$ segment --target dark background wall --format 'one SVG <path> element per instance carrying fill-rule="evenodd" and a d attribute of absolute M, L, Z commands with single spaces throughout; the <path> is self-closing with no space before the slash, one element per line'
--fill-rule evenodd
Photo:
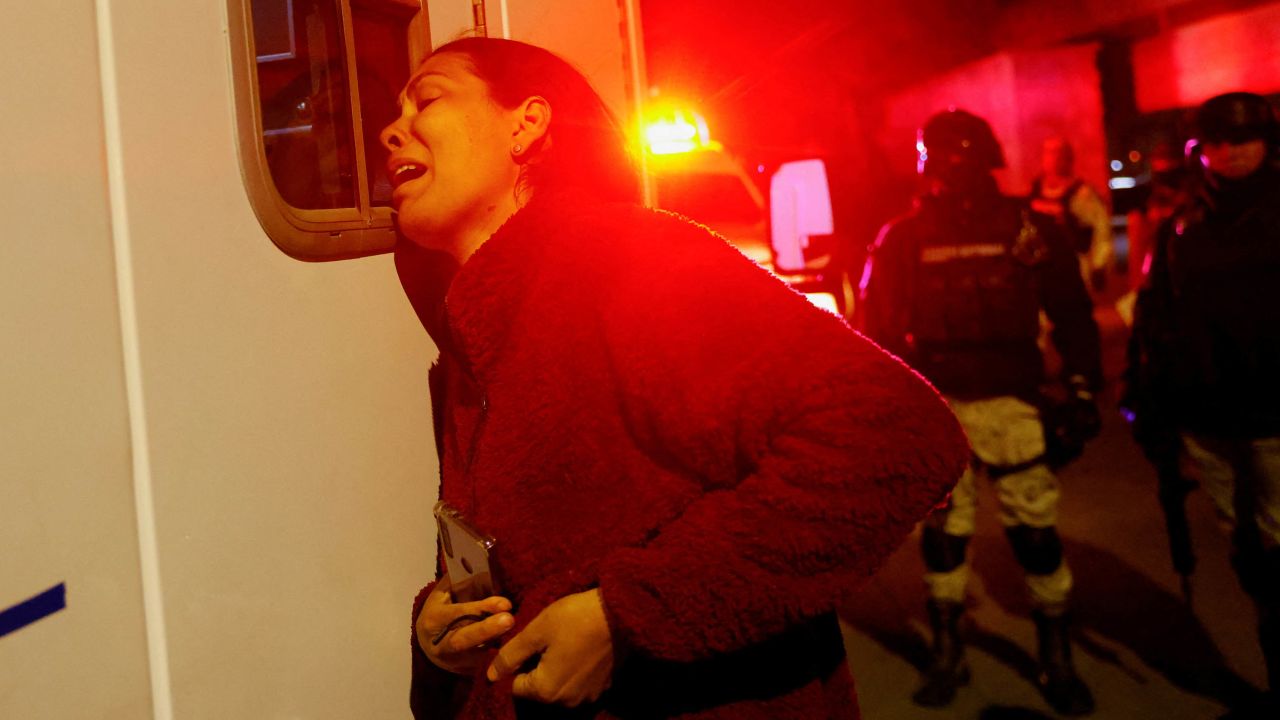
<path fill-rule="evenodd" d="M 1039 142 L 1054 130 L 1075 132 L 1082 173 L 1105 189 L 1111 159 L 1124 161 L 1120 174 L 1139 175 L 1152 132 L 1182 133 L 1179 111 L 1219 92 L 1244 88 L 1269 94 L 1280 89 L 1280 3 L 1251 0 L 1006 0 L 867 2 L 744 0 L 642 0 L 650 84 L 664 94 L 688 98 L 703 110 L 715 136 L 751 168 L 803 156 L 836 157 L 848 192 L 866 206 L 861 224 L 871 228 L 908 204 L 912 185 L 912 128 L 932 112 L 954 103 L 989 115 L 1005 143 L 1011 166 L 1005 178 L 1009 191 L 1023 191 L 1035 169 Z"/>

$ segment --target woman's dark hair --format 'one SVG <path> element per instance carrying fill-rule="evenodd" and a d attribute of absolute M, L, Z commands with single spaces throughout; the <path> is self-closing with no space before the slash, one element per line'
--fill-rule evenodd
<path fill-rule="evenodd" d="M 529 151 L 529 160 L 523 167 L 519 190 L 534 193 L 570 189 L 604 200 L 638 201 L 641 197 L 640 178 L 627 148 L 626 138 L 613 115 L 583 75 L 565 60 L 546 50 L 523 42 L 494 38 L 469 37 L 450 42 L 436 49 L 432 54 L 455 53 L 467 57 L 475 75 L 485 83 L 493 100 L 506 109 L 514 108 L 531 96 L 542 96 L 551 107 L 551 119 L 546 135 Z"/>

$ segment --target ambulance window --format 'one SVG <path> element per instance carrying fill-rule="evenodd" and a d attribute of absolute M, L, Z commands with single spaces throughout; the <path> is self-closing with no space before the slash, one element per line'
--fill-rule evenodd
<path fill-rule="evenodd" d="M 274 185 L 287 204 L 300 209 L 356 207 L 357 203 L 352 132 L 352 114 L 349 106 L 348 71 L 341 35 L 336 2 L 321 0 L 254 0 L 255 35 L 264 150 Z M 289 44 L 279 43 L 286 32 L 275 23 L 259 22 L 269 17 L 287 24 Z"/>
<path fill-rule="evenodd" d="M 410 68 L 405 59 L 409 58 L 408 37 L 395 13 L 377 7 L 372 3 L 352 3 L 353 32 L 361 70 L 359 76 L 361 115 L 363 119 L 363 140 L 366 148 L 373 148 L 366 155 L 367 174 L 370 179 L 370 200 L 374 206 L 390 207 L 392 186 L 385 169 L 385 156 L 382 151 L 379 138 L 381 130 L 399 115 L 397 97 L 408 78 Z"/>
<path fill-rule="evenodd" d="M 389 205 L 391 187 L 383 167 L 385 156 L 378 141 L 379 131 L 396 116 L 396 95 L 408 77 L 414 53 L 420 54 L 428 36 L 418 0 L 229 0 L 242 168 L 253 207 L 269 237 L 287 254 L 305 260 L 340 259 L 384 252 L 394 245 Z"/>

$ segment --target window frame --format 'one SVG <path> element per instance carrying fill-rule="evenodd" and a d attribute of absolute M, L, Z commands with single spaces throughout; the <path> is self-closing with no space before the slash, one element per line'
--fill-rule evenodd
<path fill-rule="evenodd" d="M 228 27 L 237 146 L 242 177 L 251 207 L 269 238 L 283 253 L 302 261 L 329 261 L 356 258 L 389 252 L 394 248 L 396 237 L 391 208 L 372 205 L 366 155 L 377 150 L 365 147 L 351 6 L 351 0 L 335 0 L 339 8 L 352 124 L 357 205 L 353 207 L 318 209 L 296 208 L 285 201 L 276 187 L 266 157 L 254 35 L 252 27 L 252 0 L 228 0 Z M 408 25 L 410 57 L 405 59 L 411 68 L 429 45 L 428 17 L 420 3 L 409 0 L 387 0 L 387 4 L 417 8 Z"/>

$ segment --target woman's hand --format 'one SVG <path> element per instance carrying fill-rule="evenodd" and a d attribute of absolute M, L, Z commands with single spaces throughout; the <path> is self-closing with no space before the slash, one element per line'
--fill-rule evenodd
<path fill-rule="evenodd" d="M 453 603 L 449 594 L 450 584 L 446 575 L 428 595 L 415 626 L 418 643 L 432 663 L 445 670 L 460 674 L 472 674 L 485 658 L 485 650 L 479 646 L 494 640 L 510 630 L 514 624 L 510 601 L 498 595 L 469 603 Z M 489 614 L 487 618 L 465 625 L 461 625 L 450 631 L 436 645 L 435 640 L 450 623 L 463 616 Z"/>
<path fill-rule="evenodd" d="M 515 673 L 534 655 L 541 655 L 536 668 L 529 672 L 515 675 L 512 694 L 519 697 L 571 707 L 596 700 L 609 687 L 614 663 L 614 649 L 599 590 L 594 589 L 561 598 L 544 609 L 520 632 L 506 642 L 489 668 L 487 676 L 491 682 Z"/>

